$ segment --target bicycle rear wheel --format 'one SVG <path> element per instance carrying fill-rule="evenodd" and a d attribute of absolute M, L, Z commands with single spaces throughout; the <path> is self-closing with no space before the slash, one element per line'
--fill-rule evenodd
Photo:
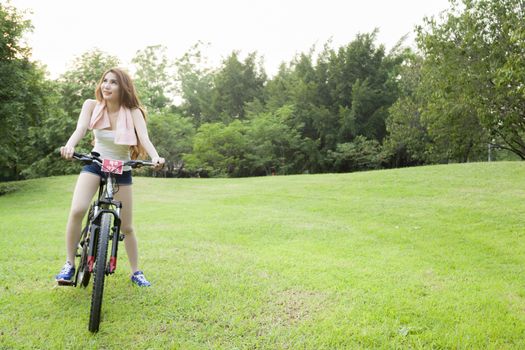
<path fill-rule="evenodd" d="M 79 245 L 80 255 L 79 260 L 77 265 L 78 267 L 76 274 L 75 285 L 79 285 L 83 287 L 87 287 L 91 276 L 87 262 L 89 247 L 89 241 L 93 235 L 89 233 L 90 227 L 91 226 L 87 225 L 82 232 Z"/>
<path fill-rule="evenodd" d="M 108 213 L 103 213 L 101 216 L 101 223 L 98 238 L 98 243 L 94 271 L 94 279 L 92 295 L 89 328 L 90 332 L 97 332 L 99 328 L 101 310 L 103 295 L 104 283 L 106 272 L 106 265 L 109 236 L 111 231 L 112 214 Z"/>
<path fill-rule="evenodd" d="M 92 204 L 90 208 L 87 216 L 85 225 L 82 229 L 76 256 L 78 257 L 77 267 L 75 282 L 75 286 L 79 285 L 83 287 L 87 287 L 88 286 L 91 274 L 87 262 L 89 250 L 89 246 L 90 240 L 94 238 L 93 227 L 93 217 L 94 205 Z"/>

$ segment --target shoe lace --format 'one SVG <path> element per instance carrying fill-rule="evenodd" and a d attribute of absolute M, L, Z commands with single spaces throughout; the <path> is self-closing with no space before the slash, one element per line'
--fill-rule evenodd
<path fill-rule="evenodd" d="M 68 263 L 66 263 L 62 268 L 60 272 L 60 274 L 66 274 L 70 272 L 72 268 L 72 265 Z"/>
<path fill-rule="evenodd" d="M 134 276 L 137 281 L 141 284 L 149 283 L 146 279 L 144 275 L 145 274 L 139 274 Z"/>

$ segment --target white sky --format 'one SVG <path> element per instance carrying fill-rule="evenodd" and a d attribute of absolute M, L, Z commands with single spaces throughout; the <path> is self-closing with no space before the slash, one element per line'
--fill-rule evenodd
<path fill-rule="evenodd" d="M 337 48 L 353 41 L 357 33 L 367 33 L 379 28 L 376 44 L 383 44 L 389 49 L 404 35 L 412 33 L 416 24 L 421 24 L 424 16 L 433 16 L 450 7 L 447 0 L 218 0 L 11 0 L 12 4 L 20 10 L 29 9 L 33 11 L 25 16 L 32 21 L 35 30 L 27 36 L 28 43 L 33 49 L 33 58 L 46 65 L 52 79 L 65 72 L 75 57 L 96 47 L 120 58 L 124 66 L 128 66 L 136 52 L 150 45 L 160 44 L 167 47 L 169 58 L 174 59 L 180 57 L 199 40 L 212 44 L 202 53 L 210 58 L 213 68 L 234 50 L 239 50 L 243 59 L 247 53 L 255 51 L 264 57 L 266 72 L 271 76 L 275 74 L 280 63 L 291 61 L 297 53 L 308 51 L 314 44 L 320 48 L 332 37 L 332 48 Z M 411 46 L 414 36 L 410 35 L 406 43 Z"/>

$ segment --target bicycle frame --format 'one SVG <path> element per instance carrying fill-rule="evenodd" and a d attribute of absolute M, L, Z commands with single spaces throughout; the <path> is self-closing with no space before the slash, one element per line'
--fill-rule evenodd
<path fill-rule="evenodd" d="M 95 163 L 99 165 L 103 170 L 104 177 L 101 178 L 99 186 L 97 199 L 92 204 L 88 215 L 87 224 L 83 230 L 88 230 L 86 238 L 89 242 L 88 246 L 86 263 L 89 274 L 93 273 L 94 269 L 100 232 L 101 219 L 104 213 L 110 213 L 113 219 L 108 239 L 112 242 L 111 252 L 109 261 L 104 268 L 106 275 L 115 273 L 117 264 L 118 242 L 123 240 L 125 236 L 120 233 L 121 222 L 120 215 L 122 207 L 122 202 L 114 200 L 116 178 L 114 172 L 120 172 L 119 166 L 127 165 L 132 168 L 136 168 L 144 166 L 154 166 L 153 163 L 140 160 L 134 160 L 125 162 L 117 165 L 117 169 L 113 166 L 115 161 L 110 161 L 108 169 L 104 167 L 104 161 L 100 158 L 98 153 L 92 151 L 91 155 L 87 155 L 75 153 L 74 158 L 88 164 Z M 74 285 L 78 284 L 76 279 Z"/>
<path fill-rule="evenodd" d="M 80 254 L 76 254 L 80 258 L 79 264 L 73 285 L 88 286 L 91 273 L 94 277 L 89 324 L 89 331 L 97 332 L 99 327 L 105 276 L 115 273 L 117 263 L 118 243 L 125 238 L 120 233 L 122 203 L 114 199 L 114 195 L 118 190 L 116 186 L 116 173 L 121 173 L 123 164 L 135 168 L 143 166 L 155 166 L 150 162 L 132 160 L 125 162 L 113 160 L 101 160 L 98 153 L 93 152 L 89 155 L 75 153 L 72 157 L 87 164 L 95 163 L 101 166 L 104 175 L 100 180 L 97 199 L 92 204 L 89 211 L 86 224 L 81 232 L 79 246 Z M 109 248 L 109 241 L 111 241 L 111 252 L 108 262 L 107 255 Z M 107 168 L 103 164 L 108 164 Z"/>

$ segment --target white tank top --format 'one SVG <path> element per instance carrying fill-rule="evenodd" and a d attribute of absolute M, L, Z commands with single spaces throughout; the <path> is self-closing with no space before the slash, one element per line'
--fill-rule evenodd
<path fill-rule="evenodd" d="M 126 161 L 130 160 L 130 147 L 127 145 L 118 145 L 114 143 L 115 136 L 115 132 L 112 130 L 96 129 L 92 129 L 95 137 L 95 145 L 93 151 L 97 152 L 101 155 L 100 158 L 105 159 L 109 159 Z M 124 166 L 123 171 L 131 170 L 131 166 Z"/>

